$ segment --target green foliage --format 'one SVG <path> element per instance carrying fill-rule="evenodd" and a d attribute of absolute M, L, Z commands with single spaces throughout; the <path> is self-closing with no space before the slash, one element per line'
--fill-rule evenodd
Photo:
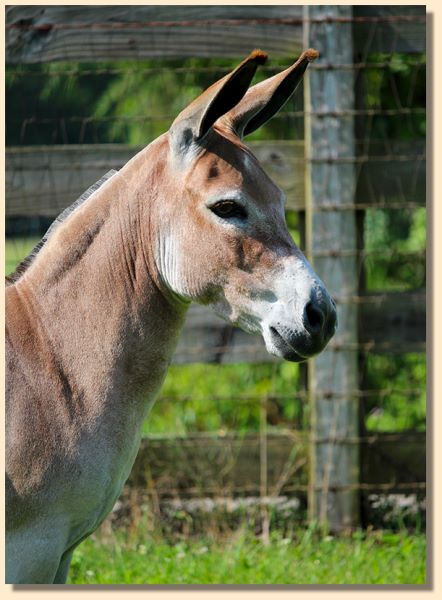
<path fill-rule="evenodd" d="M 425 251 L 426 245 L 426 208 L 418 208 L 406 212 L 397 210 L 367 210 L 365 220 L 365 248 L 368 254 L 364 263 L 366 279 L 365 283 L 367 291 L 403 291 L 424 288 L 426 276 Z M 394 431 L 413 430 L 424 431 L 426 427 L 426 354 L 378 355 L 367 353 L 365 360 L 364 387 L 372 391 L 379 390 L 366 398 L 362 407 L 366 429 L 372 431 Z"/>
<path fill-rule="evenodd" d="M 109 135 L 113 141 L 134 144 L 146 144 L 166 131 L 176 115 L 192 100 L 200 93 L 202 87 L 198 83 L 198 74 L 191 71 L 180 74 L 172 68 L 158 68 L 158 63 L 154 61 L 144 61 L 140 63 L 128 62 L 118 63 L 122 71 L 111 83 L 99 99 L 94 110 L 94 116 L 99 118 L 108 117 L 112 118 L 109 130 Z M 153 69 L 147 73 L 146 69 Z"/>
<path fill-rule="evenodd" d="M 267 411 L 270 421 L 279 425 L 301 426 L 303 418 L 303 403 L 297 398 L 293 397 L 299 387 L 299 365 L 292 363 L 277 363 L 275 364 L 252 364 L 212 365 L 200 364 L 181 366 L 171 366 L 161 391 L 160 396 L 143 428 L 143 433 L 172 433 L 182 435 L 194 431 L 215 431 L 219 433 L 230 431 L 258 431 L 260 423 L 260 398 L 267 398 Z"/>
<path fill-rule="evenodd" d="M 423 535 L 417 534 L 378 532 L 369 533 L 359 532 L 347 537 L 318 536 L 311 528 L 285 538 L 278 532 L 273 533 L 267 546 L 245 531 L 223 540 L 208 539 L 188 540 L 172 544 L 144 535 L 140 529 L 127 539 L 119 530 L 109 536 L 93 535 L 75 550 L 68 581 L 74 584 L 302 584 L 424 584 L 426 577 L 426 541 Z"/>
<path fill-rule="evenodd" d="M 426 118 L 425 114 L 426 100 L 426 55 L 412 55 L 395 53 L 393 54 L 373 54 L 368 57 L 369 62 L 375 66 L 365 71 L 364 82 L 364 89 L 366 108 L 370 109 L 395 110 L 403 108 L 414 108 L 413 112 L 404 118 L 403 114 L 390 114 L 387 119 L 384 115 L 374 115 L 373 121 L 369 120 L 370 134 L 373 139 L 399 140 L 414 139 L 426 136 Z M 388 63 L 387 67 L 378 68 L 379 63 Z M 422 111 L 415 111 L 417 107 Z"/>
<path fill-rule="evenodd" d="M 147 144 L 168 129 L 173 120 L 184 107 L 215 81 L 233 69 L 240 62 L 241 58 L 235 59 L 214 59 L 190 58 L 175 60 L 116 61 L 89 64 L 85 63 L 61 62 L 32 65 L 7 66 L 6 74 L 6 141 L 7 145 L 70 143 L 108 143 Z M 303 132 L 302 118 L 292 118 L 289 112 L 302 111 L 302 86 L 275 119 L 255 133 L 248 139 L 267 139 L 302 138 Z M 271 61 L 271 66 L 259 69 L 254 82 L 258 82 L 288 66 L 290 61 L 280 59 Z"/>
<path fill-rule="evenodd" d="M 368 292 L 381 291 L 406 291 L 425 287 L 426 208 L 411 208 L 406 210 L 388 210 L 370 209 L 365 212 L 364 237 L 366 256 L 364 263 L 366 288 Z M 425 137 L 425 55 L 414 55 L 396 54 L 390 55 L 376 54 L 367 58 L 372 64 L 388 63 L 388 67 L 368 69 L 365 73 L 364 83 L 365 105 L 368 110 L 393 111 L 393 114 L 376 114 L 370 119 L 365 120 L 360 136 L 390 143 L 395 140 L 419 139 Z M 394 431 L 410 429 L 425 430 L 426 400 L 425 380 L 426 376 L 425 354 L 381 355 L 368 353 L 365 358 L 364 387 L 372 391 L 380 390 L 364 400 L 365 427 L 369 430 Z M 409 114 L 394 114 L 394 111 L 403 108 L 412 110 Z M 400 197 L 391 200 L 402 201 Z"/>
<path fill-rule="evenodd" d="M 87 121 L 93 113 L 96 102 L 113 78 L 112 74 L 104 73 L 93 76 L 88 75 L 95 66 L 87 63 L 72 63 L 57 62 L 44 64 L 9 66 L 6 70 L 6 145 L 89 143 L 105 141 L 107 124 Z"/>
<path fill-rule="evenodd" d="M 426 431 L 426 391 L 425 387 L 426 373 L 426 363 L 424 355 L 411 353 L 395 356 L 375 355 L 371 354 L 367 355 L 366 376 L 366 387 L 372 390 L 383 389 L 384 391 L 378 395 L 370 396 L 365 400 L 364 412 L 367 416 L 365 423 L 367 429 L 373 431 L 392 431 L 409 430 Z"/>
<path fill-rule="evenodd" d="M 110 128 L 111 138 L 116 141 L 135 144 L 145 144 L 167 130 L 173 120 L 181 110 L 215 81 L 230 71 L 238 64 L 238 60 L 220 59 L 189 58 L 179 61 L 155 61 L 121 62 L 117 64 L 124 71 L 111 82 L 95 107 L 94 116 L 99 118 L 110 117 L 115 118 Z M 250 139 L 284 139 L 287 135 L 287 113 L 299 106 L 299 101 L 303 97 L 300 89 L 295 98 L 290 100 L 280 116 L 254 134 Z M 288 65 L 287 61 L 277 60 L 272 63 L 272 71 L 259 69 L 254 80 L 258 82 Z"/>
<path fill-rule="evenodd" d="M 366 288 L 370 291 L 403 291 L 409 289 L 416 289 L 425 287 L 426 211 L 423 206 L 409 211 L 389 210 L 378 210 L 370 209 L 366 211 L 365 224 L 365 249 L 368 255 L 364 263 L 366 274 Z"/>

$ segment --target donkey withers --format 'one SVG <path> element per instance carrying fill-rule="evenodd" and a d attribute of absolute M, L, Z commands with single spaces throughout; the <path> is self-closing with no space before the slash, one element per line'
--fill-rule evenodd
<path fill-rule="evenodd" d="M 325 288 L 290 237 L 285 224 L 283 194 L 266 175 L 242 140 L 276 113 L 294 91 L 315 51 L 307 50 L 289 69 L 248 89 L 257 67 L 267 56 L 256 50 L 234 70 L 209 88 L 178 116 L 168 131 L 129 161 L 118 173 L 110 173 L 99 187 L 61 216 L 36 249 L 10 279 L 6 292 L 7 439 L 6 457 L 7 529 L 7 583 L 64 583 L 74 548 L 97 528 L 113 506 L 130 471 L 139 446 L 141 426 L 164 379 L 189 304 L 193 301 L 208 305 L 229 322 L 263 336 L 268 351 L 287 360 L 301 361 L 321 351 L 333 334 L 336 324 L 335 306 Z"/>

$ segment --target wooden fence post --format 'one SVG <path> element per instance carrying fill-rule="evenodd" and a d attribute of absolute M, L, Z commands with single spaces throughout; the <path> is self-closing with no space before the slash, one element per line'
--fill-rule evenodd
<path fill-rule="evenodd" d="M 309 517 L 336 531 L 359 526 L 359 495 L 358 398 L 355 392 L 358 380 L 356 304 L 351 301 L 358 291 L 357 262 L 357 235 L 354 209 L 342 210 L 342 205 L 354 205 L 355 176 L 354 167 L 355 146 L 353 116 L 349 113 L 354 107 L 354 78 L 352 69 L 339 67 L 353 63 L 352 40 L 352 23 L 346 20 L 352 17 L 352 6 L 314 6 L 304 8 L 304 47 L 315 47 L 321 55 L 309 70 L 305 82 L 306 228 L 306 243 L 307 255 L 338 304 L 338 330 L 328 349 L 309 364 L 309 390 L 312 421 L 311 426 L 311 465 L 309 507 Z M 329 68 L 317 68 L 328 64 Z"/>

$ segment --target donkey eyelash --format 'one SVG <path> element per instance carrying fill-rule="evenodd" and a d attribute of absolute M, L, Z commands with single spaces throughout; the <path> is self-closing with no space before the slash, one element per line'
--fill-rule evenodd
<path fill-rule="evenodd" d="M 247 219 L 247 213 L 244 207 L 232 200 L 222 200 L 218 202 L 209 207 L 212 212 L 220 218 L 227 219 L 235 218 L 243 220 Z"/>

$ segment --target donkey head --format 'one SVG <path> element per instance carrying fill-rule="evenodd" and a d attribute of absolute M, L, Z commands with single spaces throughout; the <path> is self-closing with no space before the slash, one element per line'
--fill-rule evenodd
<path fill-rule="evenodd" d="M 251 152 L 242 142 L 242 138 L 257 129 L 277 112 L 294 92 L 308 65 L 318 55 L 315 50 L 307 50 L 291 68 L 250 88 L 250 83 L 258 65 L 266 61 L 266 54 L 256 50 L 233 71 L 210 87 L 177 117 L 168 133 L 167 173 L 169 182 L 168 195 L 175 196 L 162 213 L 161 232 L 155 253 L 159 275 L 170 292 L 183 301 L 193 301 L 211 306 L 223 318 L 251 333 L 262 333 L 268 352 L 291 361 L 303 360 L 321 351 L 334 333 L 336 325 L 336 308 L 324 285 L 292 240 L 285 222 L 283 193 L 264 172 Z"/>

